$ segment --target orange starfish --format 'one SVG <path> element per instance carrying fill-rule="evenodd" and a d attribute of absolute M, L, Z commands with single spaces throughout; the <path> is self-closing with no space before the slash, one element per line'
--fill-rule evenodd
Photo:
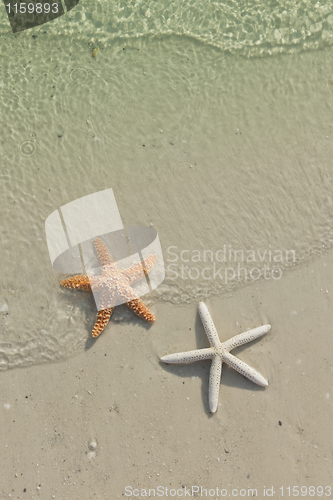
<path fill-rule="evenodd" d="M 155 317 L 143 303 L 137 294 L 130 285 L 140 280 L 149 273 L 157 261 L 157 254 L 152 254 L 142 262 L 133 265 L 125 270 L 121 271 L 117 268 L 107 247 L 100 238 L 94 238 L 94 244 L 98 258 L 102 267 L 102 274 L 98 276 L 78 275 L 61 281 L 61 285 L 66 288 L 83 290 L 88 291 L 99 292 L 101 298 L 96 320 L 92 333 L 92 337 L 98 337 L 106 327 L 110 319 L 116 303 L 125 303 L 139 316 L 150 322 L 154 321 Z"/>

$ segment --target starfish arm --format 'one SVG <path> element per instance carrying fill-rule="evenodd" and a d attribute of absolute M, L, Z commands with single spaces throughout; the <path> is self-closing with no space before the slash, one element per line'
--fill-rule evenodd
<path fill-rule="evenodd" d="M 96 338 L 97 337 L 99 336 L 106 327 L 111 317 L 114 308 L 107 308 L 109 309 L 105 309 L 98 311 L 96 321 L 94 327 L 92 331 L 92 337 Z"/>
<path fill-rule="evenodd" d="M 139 297 L 135 299 L 128 302 L 127 301 L 127 306 L 137 314 L 138 316 L 143 318 L 149 322 L 153 322 L 155 321 L 155 317 L 144 304 Z"/>
<path fill-rule="evenodd" d="M 141 280 L 144 276 L 148 276 L 148 274 L 152 269 L 156 263 L 158 258 L 157 254 L 152 254 L 142 262 L 134 264 L 126 270 L 122 271 L 125 276 L 129 279 L 129 283 L 131 284 Z"/>
<path fill-rule="evenodd" d="M 220 344 L 220 340 L 216 329 L 210 314 L 206 305 L 202 302 L 200 302 L 198 307 L 199 309 L 199 314 L 203 325 L 207 336 L 211 346 L 214 347 L 218 347 Z"/>
<path fill-rule="evenodd" d="M 113 262 L 113 259 L 107 247 L 101 239 L 97 237 L 97 238 L 94 239 L 94 244 L 97 255 L 101 265 L 103 266 L 109 264 Z"/>
<path fill-rule="evenodd" d="M 207 359 L 213 359 L 215 352 L 212 348 L 205 348 L 207 349 L 202 349 L 185 352 L 177 353 L 164 356 L 161 359 L 162 362 L 173 364 L 185 364 Z"/>
<path fill-rule="evenodd" d="M 91 291 L 90 280 L 89 282 L 89 277 L 85 275 L 79 275 L 69 278 L 65 279 L 60 282 L 61 286 L 71 289 L 78 289 L 87 291 Z"/>
<path fill-rule="evenodd" d="M 209 387 L 209 401 L 210 413 L 214 413 L 217 411 L 219 395 L 220 383 L 221 379 L 222 363 L 222 359 L 220 355 L 217 355 L 213 357 L 211 366 L 210 370 Z"/>
<path fill-rule="evenodd" d="M 263 325 L 263 326 L 250 330 L 235 336 L 223 343 L 223 347 L 228 351 L 230 351 L 235 348 L 252 341 L 264 335 L 271 329 L 271 325 Z"/>
<path fill-rule="evenodd" d="M 264 387 L 268 386 L 268 382 L 261 374 L 251 367 L 228 352 L 223 353 L 223 362 L 227 363 L 229 366 L 239 373 L 258 385 Z"/>
<path fill-rule="evenodd" d="M 88 278 L 90 283 L 91 289 L 93 293 L 100 292 L 100 293 L 103 291 L 104 285 L 101 279 L 101 276 L 96 276 L 93 274 L 88 274 Z"/>

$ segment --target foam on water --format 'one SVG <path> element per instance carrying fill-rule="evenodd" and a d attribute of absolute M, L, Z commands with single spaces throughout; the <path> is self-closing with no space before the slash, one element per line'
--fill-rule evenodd
<path fill-rule="evenodd" d="M 252 0 L 241 2 L 234 0 L 223 2 L 195 0 L 188 2 L 170 2 L 170 0 L 148 0 L 144 2 L 128 0 L 120 2 L 113 0 L 100 0 L 96 2 L 80 2 L 72 11 L 49 23 L 33 30 L 35 34 L 42 33 L 46 30 L 50 34 L 70 34 L 74 36 L 92 37 L 105 42 L 120 38 L 136 38 L 149 35 L 153 36 L 169 34 L 185 35 L 227 51 L 248 56 L 293 52 L 297 50 L 311 50 L 324 47 L 333 42 L 333 13 L 331 2 L 316 3 L 311 0 L 303 0 L 296 3 L 292 0 L 264 1 L 259 2 Z M 0 34 L 9 32 L 9 23 L 3 6 L 0 12 Z"/>

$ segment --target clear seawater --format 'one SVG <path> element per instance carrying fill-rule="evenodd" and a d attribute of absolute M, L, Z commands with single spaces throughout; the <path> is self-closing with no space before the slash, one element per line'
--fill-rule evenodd
<path fill-rule="evenodd" d="M 0 357 L 2 369 L 64 358 L 82 349 L 95 317 L 93 298 L 63 291 L 58 284 L 63 277 L 52 269 L 45 239 L 44 221 L 54 211 L 70 201 L 107 188 L 113 188 L 124 225 L 152 225 L 159 233 L 167 269 L 165 283 L 149 298 L 152 304 L 159 300 L 180 304 L 191 303 L 254 282 L 265 265 L 273 267 L 272 255 L 279 255 L 276 273 L 284 273 L 332 248 L 333 178 L 331 171 L 333 118 L 332 109 L 332 68 L 333 14 L 330 2 L 300 1 L 204 2 L 197 0 L 185 3 L 161 1 L 82 1 L 68 14 L 36 28 L 12 34 L 3 5 L 0 14 L 0 126 L 1 274 L 2 278 L 0 304 L 2 319 Z M 221 253 L 226 248 L 240 251 L 239 256 L 257 256 L 248 262 L 230 257 L 219 274 Z M 236 278 L 226 280 L 225 267 L 236 269 Z M 237 275 L 238 263 L 244 269 Z"/>
<path fill-rule="evenodd" d="M 332 43 L 333 12 L 331 2 L 317 2 L 313 0 L 260 1 L 207 1 L 197 0 L 185 2 L 155 1 L 114 1 L 100 0 L 93 2 L 81 0 L 75 8 L 66 15 L 37 29 L 33 29 L 35 34 L 46 30 L 48 34 L 70 35 L 75 38 L 93 37 L 105 43 L 117 39 L 127 39 L 150 36 L 175 35 L 192 38 L 233 54 L 256 57 L 262 55 L 284 53 L 292 53 L 296 50 L 323 49 Z M 9 24 L 3 7 L 0 19 L 1 33 L 9 32 Z M 29 29 L 26 37 L 31 36 Z"/>

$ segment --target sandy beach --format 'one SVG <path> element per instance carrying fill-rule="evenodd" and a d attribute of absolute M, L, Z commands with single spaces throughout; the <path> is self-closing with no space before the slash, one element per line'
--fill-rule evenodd
<path fill-rule="evenodd" d="M 46 33 L 2 35 L 0 80 L 1 102 L 1 198 L 0 386 L 1 468 L 0 499 L 82 499 L 147 498 L 291 497 L 297 486 L 303 497 L 329 496 L 332 482 L 332 288 L 333 271 L 332 190 L 332 56 L 330 48 L 264 57 L 247 58 L 224 52 L 193 37 L 169 36 L 107 40 L 99 31 L 93 40 L 90 33 Z M 142 298 L 157 318 L 151 326 L 123 306 L 117 308 L 108 327 L 95 342 L 90 336 L 97 312 L 92 294 L 61 289 L 60 281 L 65 276 L 52 268 L 45 233 L 45 220 L 55 211 L 74 200 L 112 188 L 124 226 L 154 227 L 160 238 L 166 272 L 164 283 Z M 263 390 L 224 365 L 217 414 L 210 415 L 208 403 L 209 361 L 171 367 L 158 361 L 167 354 L 209 347 L 198 313 L 198 302 L 206 302 L 222 341 L 246 330 L 269 323 L 272 327 L 267 335 L 232 352 L 264 375 L 270 384 Z M 98 58 L 91 57 L 93 47 L 99 46 Z"/>
<path fill-rule="evenodd" d="M 329 486 L 332 479 L 330 430 L 332 405 L 331 363 L 330 301 L 332 272 L 332 252 L 290 273 L 278 282 L 263 282 L 242 289 L 227 296 L 206 301 L 220 335 L 224 339 L 250 328 L 269 322 L 273 328 L 265 337 L 234 352 L 239 358 L 258 369 L 268 378 L 269 386 L 263 390 L 224 366 L 220 391 L 220 403 L 216 415 L 209 414 L 208 399 L 209 361 L 174 367 L 161 364 L 158 358 L 167 353 L 204 347 L 208 345 L 195 305 L 177 307 L 159 303 L 153 308 L 158 319 L 150 329 L 125 310 L 117 313 L 107 329 L 96 342 L 91 341 L 83 351 L 65 362 L 45 364 L 24 369 L 10 370 L 2 373 L 2 414 L 3 498 L 24 498 L 24 488 L 28 498 L 72 498 L 79 495 L 83 498 L 145 498 L 134 494 L 137 490 L 161 488 L 166 498 L 166 488 L 184 491 L 188 488 L 257 490 L 257 498 L 264 498 L 264 488 L 274 487 L 277 495 L 290 486 Z"/>

